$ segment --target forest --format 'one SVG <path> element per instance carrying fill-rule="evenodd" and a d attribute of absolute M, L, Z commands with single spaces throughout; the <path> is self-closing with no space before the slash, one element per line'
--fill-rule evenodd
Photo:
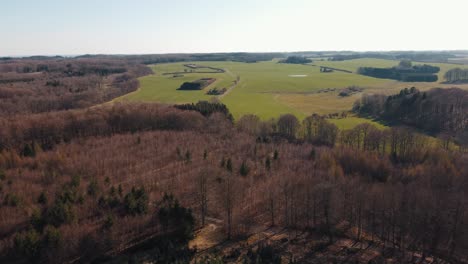
<path fill-rule="evenodd" d="M 377 78 L 392 79 L 407 82 L 435 82 L 438 80 L 438 76 L 434 74 L 439 72 L 441 68 L 425 64 L 423 65 L 412 65 L 411 61 L 407 60 L 403 60 L 397 67 L 387 68 L 361 67 L 358 69 L 358 73 L 360 74 Z"/>
<path fill-rule="evenodd" d="M 355 103 L 352 114 L 375 119 L 390 126 L 377 127 L 371 123 L 364 123 L 342 130 L 324 115 L 312 114 L 300 119 L 294 114 L 284 114 L 268 120 L 250 113 L 235 119 L 227 106 L 218 100 L 193 103 L 169 104 L 111 101 L 140 87 L 139 77 L 153 74 L 147 63 L 174 61 L 209 60 L 242 60 L 249 63 L 278 54 L 230 54 L 132 55 L 90 55 L 73 58 L 55 57 L 4 58 L 0 64 L 0 263 L 139 263 L 144 262 L 171 263 L 224 263 L 235 259 L 245 263 L 280 263 L 281 256 L 291 263 L 313 262 L 350 263 L 347 255 L 325 254 L 343 239 L 367 245 L 395 263 L 431 260 L 435 262 L 466 263 L 468 248 L 468 220 L 467 91 L 456 88 L 423 90 L 408 88 L 395 95 L 365 94 Z M 289 235 L 282 246 L 263 244 L 253 247 L 244 254 L 212 250 L 200 251 L 188 245 L 204 230 L 213 227 L 220 230 L 223 242 L 246 246 L 241 240 L 263 230 L 287 230 Z M 438 72 L 437 66 L 419 65 L 404 60 L 393 69 L 429 74 Z M 283 245 L 298 245 L 300 234 L 306 234 L 313 243 L 302 246 L 305 256 L 289 256 Z M 349 97 L 366 90 L 356 85 L 337 90 L 337 96 Z M 300 63 L 306 57 L 293 53 L 294 58 L 292 63 Z M 457 82 L 459 77 L 445 77 L 450 82 Z M 446 76 L 463 76 L 452 72 Z"/>
<path fill-rule="evenodd" d="M 329 60 L 334 61 L 340 61 L 356 59 L 365 58 L 389 59 L 394 60 L 406 60 L 428 62 L 448 62 L 450 58 L 454 58 L 457 56 L 452 52 L 441 52 L 435 51 L 431 52 L 417 51 L 394 51 L 392 52 L 351 52 L 351 54 L 337 54 L 332 56 Z"/>
<path fill-rule="evenodd" d="M 444 75 L 445 80 L 449 83 L 464 83 L 468 82 L 468 70 L 466 69 L 454 68 L 456 69 L 452 69 L 446 72 Z"/>
<path fill-rule="evenodd" d="M 387 96 L 379 94 L 369 95 L 364 96 L 354 104 L 354 111 L 365 116 L 369 116 L 418 128 L 433 134 L 456 139 L 459 144 L 466 144 L 468 141 L 467 135 L 468 117 L 468 91 L 456 88 L 446 89 L 438 88 L 423 92 L 413 87 L 401 90 L 399 94 Z"/>
<path fill-rule="evenodd" d="M 310 230 L 323 235 L 325 246 L 344 235 L 338 227 L 344 225 L 357 230 L 353 239 L 378 243 L 383 250 L 392 249 L 393 258 L 403 260 L 407 250 L 422 252 L 423 256 L 430 256 L 448 261 L 455 261 L 465 258 L 468 247 L 467 216 L 467 158 L 459 149 L 427 144 L 428 138 L 407 128 L 393 127 L 382 131 L 367 123 L 343 132 L 320 115 L 312 115 L 301 122 L 293 115 L 284 115 L 264 122 L 254 115 L 247 115 L 234 122 L 228 110 L 219 103 L 201 103 L 175 107 L 155 104 L 115 104 L 80 110 L 70 110 L 19 116 L 13 120 L 2 119 L 0 129 L 0 201 L 0 261 L 9 263 L 42 262 L 52 263 L 106 261 L 135 248 L 134 244 L 141 240 L 151 245 L 151 259 L 166 263 L 189 261 L 196 254 L 186 246 L 196 229 L 206 225 L 211 218 L 221 219 L 226 240 L 241 237 L 255 226 L 279 226 L 295 230 Z"/>
<path fill-rule="evenodd" d="M 105 60 L 87 59 L 65 59 L 52 57 L 45 59 L 41 58 L 15 59 L 7 60 L 0 64 L 0 116 L 22 114 L 37 113 L 71 109 L 84 108 L 109 101 L 115 98 L 136 90 L 139 85 L 137 78 L 152 73 L 151 69 L 141 64 L 136 64 L 114 58 Z"/>
<path fill-rule="evenodd" d="M 282 57 L 286 56 L 282 53 L 257 53 L 235 52 L 233 53 L 211 53 L 189 54 L 155 54 L 133 55 L 85 55 L 79 56 L 76 58 L 102 59 L 117 58 L 135 63 L 141 63 L 146 65 L 160 63 L 181 62 L 188 61 L 186 62 L 197 61 L 234 61 L 250 63 L 261 61 L 268 61 L 274 58 Z"/>

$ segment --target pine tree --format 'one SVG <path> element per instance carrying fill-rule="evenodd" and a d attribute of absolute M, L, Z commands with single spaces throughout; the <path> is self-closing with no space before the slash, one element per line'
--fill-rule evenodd
<path fill-rule="evenodd" d="M 309 155 L 310 159 L 315 160 L 316 156 L 316 152 L 315 148 L 312 148 L 312 149 Z"/>
<path fill-rule="evenodd" d="M 46 194 L 43 192 L 41 192 L 39 196 L 37 201 L 38 201 L 39 204 L 43 204 L 43 205 L 47 204 L 48 199 L 47 198 Z"/>
<path fill-rule="evenodd" d="M 176 153 L 179 159 L 182 159 L 181 149 L 178 147 L 176 149 Z"/>
<path fill-rule="evenodd" d="M 118 187 L 118 193 L 121 198 L 123 195 L 123 189 L 121 184 L 119 184 Z"/>
<path fill-rule="evenodd" d="M 32 145 L 26 144 L 25 145 L 23 149 L 22 154 L 22 155 L 26 157 L 35 157 L 36 154 L 34 148 L 30 146 Z"/>
<path fill-rule="evenodd" d="M 231 159 L 229 158 L 227 161 L 226 165 L 226 169 L 230 172 L 234 171 L 233 170 L 233 167 Z"/>
<path fill-rule="evenodd" d="M 242 176 L 247 176 L 250 170 L 248 166 L 245 161 L 243 161 L 240 167 L 239 172 Z"/>

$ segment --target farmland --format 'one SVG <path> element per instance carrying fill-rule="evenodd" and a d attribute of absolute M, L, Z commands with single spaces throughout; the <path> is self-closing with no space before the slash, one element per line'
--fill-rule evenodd
<path fill-rule="evenodd" d="M 200 100 L 212 100 L 215 96 L 205 94 L 209 89 L 233 87 L 227 94 L 217 98 L 229 107 L 235 118 L 248 114 L 255 114 L 264 119 L 274 118 L 286 113 L 293 113 L 301 119 L 313 113 L 328 114 L 346 111 L 350 110 L 354 102 L 364 93 L 382 93 L 387 94 L 394 93 L 403 88 L 414 86 L 419 89 L 423 90 L 435 87 L 453 87 L 443 83 L 443 75 L 447 70 L 460 66 L 451 64 L 431 63 L 432 65 L 441 67 L 438 83 L 408 83 L 385 79 L 379 79 L 356 74 L 357 67 L 391 67 L 397 65 L 399 61 L 379 59 L 356 59 L 343 61 L 326 61 L 316 60 L 308 65 L 294 64 L 279 64 L 277 60 L 254 63 L 228 62 L 194 62 L 193 64 L 225 69 L 225 72 L 202 73 L 206 68 L 191 69 L 182 63 L 158 64 L 151 66 L 155 74 L 140 78 L 141 86 L 139 90 L 118 99 L 120 101 L 134 101 L 159 102 L 171 104 L 178 103 L 196 102 Z M 177 90 L 182 83 L 198 80 L 202 78 L 216 78 L 216 82 L 199 91 L 181 91 Z M 364 88 L 363 92 L 344 97 L 338 95 L 341 89 L 354 85 Z M 365 120 L 354 117 L 348 120 L 337 119 L 333 121 L 339 126 L 347 127 Z M 331 67 L 351 71 L 352 73 L 337 71 L 321 74 L 319 66 Z M 166 73 L 183 72 L 182 76 L 175 77 Z M 458 87 L 466 88 L 468 85 L 459 85 Z M 240 81 L 235 84 L 237 77 Z"/>
<path fill-rule="evenodd" d="M 88 58 L 31 60 L 21 59 L 0 63 L 0 139 L 0 256 L 0 263 L 29 263 L 36 259 L 41 263 L 93 263 L 102 258 L 124 263 L 126 258 L 141 262 L 174 263 L 174 258 L 201 260 L 206 257 L 220 258 L 222 263 L 252 263 L 264 243 L 280 258 L 293 259 L 299 263 L 350 262 L 369 263 L 369 260 L 390 257 L 397 263 L 405 263 L 416 255 L 433 258 L 461 259 L 466 257 L 468 226 L 457 224 L 460 235 L 454 234 L 454 223 L 467 223 L 466 212 L 466 180 L 467 136 L 468 91 L 455 88 L 433 89 L 437 86 L 451 87 L 442 83 L 407 83 L 355 74 L 354 68 L 360 66 L 390 67 L 394 61 L 360 59 L 340 62 L 316 60 L 303 65 L 303 59 L 291 59 L 287 64 L 273 60 L 253 63 L 180 60 L 176 63 L 158 63 L 149 67 L 140 61 Z M 457 69 L 450 78 L 457 83 L 465 77 Z M 177 246 L 177 252 L 165 250 L 167 242 Z M 453 257 L 437 253 L 449 247 Z M 447 221 L 439 222 L 436 215 L 447 215 Z M 397 244 L 400 252 L 388 254 Z M 260 116 L 240 117 L 248 112 Z M 419 244 L 413 241 L 428 241 L 432 244 Z M 111 105 L 116 101 L 131 101 Z"/>

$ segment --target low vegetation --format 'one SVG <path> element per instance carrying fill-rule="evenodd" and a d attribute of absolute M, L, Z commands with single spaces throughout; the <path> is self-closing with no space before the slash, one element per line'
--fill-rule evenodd
<path fill-rule="evenodd" d="M 339 96 L 345 97 L 350 96 L 354 94 L 359 93 L 363 91 L 363 88 L 356 86 L 352 85 L 354 86 L 350 86 L 341 90 L 340 89 Z"/>
<path fill-rule="evenodd" d="M 216 88 L 211 89 L 206 93 L 209 95 L 221 95 L 225 93 L 226 93 L 227 89 L 225 88 L 218 88 L 214 87 Z"/>

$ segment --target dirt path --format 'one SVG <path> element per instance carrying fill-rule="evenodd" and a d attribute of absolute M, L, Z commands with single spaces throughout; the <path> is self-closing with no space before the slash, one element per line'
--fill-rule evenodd
<path fill-rule="evenodd" d="M 232 73 L 229 69 L 225 69 L 225 72 L 232 77 L 237 79 L 233 82 L 235 83 L 227 89 L 226 92 L 221 95 L 218 96 L 218 99 L 222 99 L 223 98 L 227 95 L 235 88 L 238 86 L 241 80 L 239 75 L 236 76 L 236 75 Z"/>

